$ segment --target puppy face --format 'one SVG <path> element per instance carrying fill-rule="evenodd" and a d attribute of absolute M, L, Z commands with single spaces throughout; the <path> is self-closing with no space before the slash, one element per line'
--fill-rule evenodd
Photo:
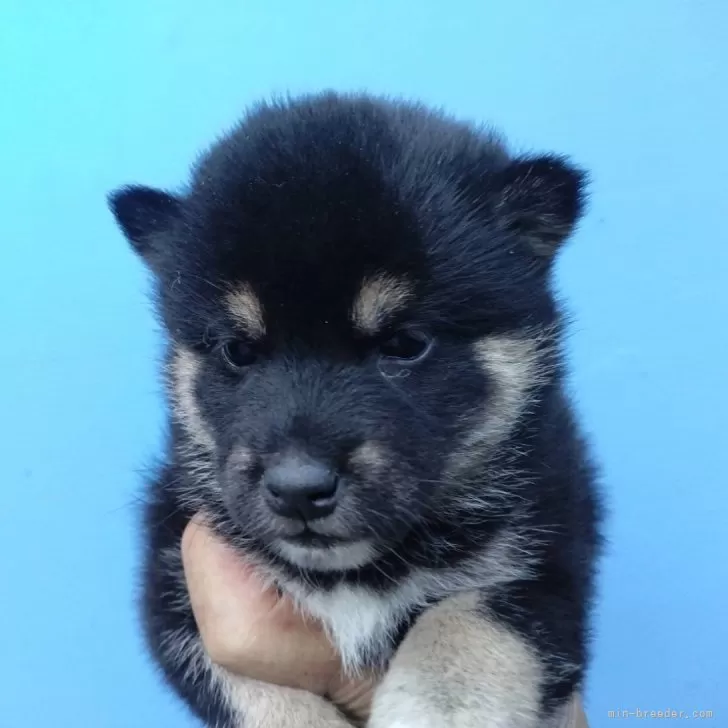
<path fill-rule="evenodd" d="M 111 206 L 123 231 L 156 276 L 159 310 L 170 337 L 169 383 L 181 454 L 198 474 L 192 498 L 201 507 L 221 510 L 259 548 L 306 569 L 337 570 L 359 567 L 418 533 L 423 539 L 444 516 L 452 522 L 492 503 L 486 465 L 519 424 L 539 388 L 547 385 L 557 314 L 549 291 L 548 273 L 555 251 L 571 231 L 581 212 L 582 176 L 559 158 L 511 159 L 499 140 L 415 106 L 330 94 L 254 109 L 237 130 L 214 146 L 195 167 L 189 188 L 180 196 L 142 187 L 126 187 L 111 195 Z"/>

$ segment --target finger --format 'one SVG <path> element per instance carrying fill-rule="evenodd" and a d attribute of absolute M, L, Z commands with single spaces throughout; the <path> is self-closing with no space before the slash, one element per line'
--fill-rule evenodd
<path fill-rule="evenodd" d="M 364 675 L 354 678 L 350 678 L 340 673 L 332 681 L 329 685 L 329 689 L 326 695 L 327 699 L 335 705 L 358 724 L 364 724 L 369 717 L 374 692 L 380 680 L 378 675 Z"/>

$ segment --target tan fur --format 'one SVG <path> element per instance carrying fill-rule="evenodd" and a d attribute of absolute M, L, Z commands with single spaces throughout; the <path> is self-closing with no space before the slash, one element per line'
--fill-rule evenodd
<path fill-rule="evenodd" d="M 533 390 L 546 381 L 551 374 L 550 364 L 547 355 L 553 344 L 552 332 L 548 330 L 536 330 L 514 335 L 507 334 L 484 337 L 474 345 L 476 358 L 493 384 L 494 389 L 483 411 L 472 416 L 471 430 L 462 445 L 451 458 L 451 476 L 462 468 L 469 467 L 470 456 L 474 454 L 478 457 L 498 446 L 511 432 L 534 401 Z"/>
<path fill-rule="evenodd" d="M 373 334 L 377 333 L 388 317 L 395 313 L 405 305 L 414 293 L 411 286 L 405 279 L 398 279 L 388 275 L 379 275 L 365 280 L 362 285 L 352 308 L 351 319 L 355 326 L 361 331 L 367 334 Z"/>
<path fill-rule="evenodd" d="M 547 332 L 534 332 L 533 334 L 492 336 L 484 338 L 476 344 L 476 352 L 481 365 L 495 384 L 494 398 L 488 404 L 488 414 L 483 423 L 479 435 L 489 442 L 498 442 L 507 436 L 531 403 L 530 395 L 534 388 L 543 383 L 545 377 L 549 373 L 543 362 L 544 346 L 548 346 L 549 341 Z"/>
<path fill-rule="evenodd" d="M 384 447 L 373 441 L 366 441 L 355 449 L 351 454 L 349 458 L 350 465 L 356 468 L 360 468 L 376 472 L 386 467 L 389 459 L 388 454 Z"/>
<path fill-rule="evenodd" d="M 536 654 L 522 639 L 477 608 L 477 596 L 473 591 L 450 598 L 424 613 L 410 631 L 393 659 L 389 669 L 375 695 L 369 728 L 534 728 L 539 727 L 539 704 L 544 672 Z"/>
<path fill-rule="evenodd" d="M 249 285 L 243 284 L 226 295 L 226 305 L 234 321 L 246 334 L 255 339 L 261 339 L 265 334 L 266 330 L 263 307 L 258 297 Z"/>
<path fill-rule="evenodd" d="M 187 433 L 193 444 L 207 453 L 215 452 L 215 440 L 200 411 L 195 394 L 195 388 L 201 364 L 199 355 L 187 348 L 179 345 L 175 347 L 170 368 L 172 403 L 175 416 Z"/>

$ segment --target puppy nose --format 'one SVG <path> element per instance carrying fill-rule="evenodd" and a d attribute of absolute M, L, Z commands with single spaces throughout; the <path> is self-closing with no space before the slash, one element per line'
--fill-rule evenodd
<path fill-rule="evenodd" d="M 277 514 L 291 518 L 301 518 L 307 521 L 322 518 L 332 513 L 336 505 L 338 486 L 338 477 L 335 471 L 323 463 L 297 454 L 292 454 L 284 457 L 266 469 L 263 476 L 266 499 L 271 509 Z"/>

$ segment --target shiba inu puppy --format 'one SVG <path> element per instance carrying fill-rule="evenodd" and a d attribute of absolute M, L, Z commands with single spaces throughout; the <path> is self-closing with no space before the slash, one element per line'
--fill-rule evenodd
<path fill-rule="evenodd" d="M 158 311 L 168 337 L 166 377 L 169 397 L 169 442 L 162 467 L 148 485 L 143 611 L 150 648 L 168 681 L 205 725 L 228 728 L 300 725 L 302 709 L 289 694 L 265 713 L 245 711 L 253 687 L 213 665 L 204 651 L 192 615 L 180 558 L 180 537 L 191 516 L 202 511 L 227 542 L 256 561 L 268 579 L 324 624 L 348 671 L 382 670 L 369 724 L 372 728 L 536 728 L 554 724 L 585 678 L 595 568 L 600 552 L 601 507 L 594 469 L 564 385 L 562 313 L 551 288 L 552 263 L 584 212 L 585 175 L 560 155 L 514 156 L 498 136 L 417 104 L 360 95 L 325 93 L 258 105 L 198 160 L 185 190 L 173 193 L 141 186 L 122 187 L 108 198 L 119 227 L 153 273 Z M 335 725 L 336 717 L 310 717 L 306 726 Z"/>

